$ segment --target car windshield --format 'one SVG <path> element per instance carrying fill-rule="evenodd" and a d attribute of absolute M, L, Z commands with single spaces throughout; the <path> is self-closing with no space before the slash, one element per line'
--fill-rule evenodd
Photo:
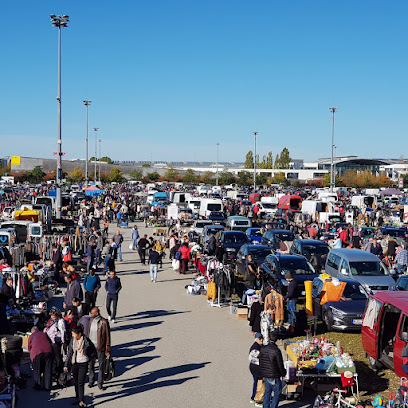
<path fill-rule="evenodd" d="M 381 270 L 380 266 L 380 262 L 375 262 L 370 261 L 366 262 L 350 262 L 350 267 L 352 275 L 376 276 L 379 276 L 384 275 L 384 271 Z"/>
<path fill-rule="evenodd" d="M 277 208 L 277 204 L 263 203 L 262 204 L 265 209 L 275 209 Z"/>
<path fill-rule="evenodd" d="M 207 235 L 214 234 L 214 235 L 220 231 L 221 230 L 223 230 L 223 228 L 207 228 Z"/>
<path fill-rule="evenodd" d="M 223 217 L 223 213 L 219 212 L 211 212 L 210 215 L 212 217 Z"/>
<path fill-rule="evenodd" d="M 257 249 L 253 249 L 249 250 L 250 255 L 252 255 L 252 258 L 255 260 L 264 260 L 266 257 L 267 256 L 271 254 L 271 249 L 261 248 Z"/>
<path fill-rule="evenodd" d="M 280 258 L 280 268 L 283 276 L 288 272 L 292 274 L 298 275 L 311 274 L 315 274 L 315 271 L 312 265 L 304 259 L 298 258 L 284 259 Z"/>
<path fill-rule="evenodd" d="M 246 226 L 250 223 L 246 220 L 237 220 L 233 223 L 237 226 Z"/>
<path fill-rule="evenodd" d="M 400 278 L 397 283 L 397 289 L 400 290 L 407 291 L 408 289 L 408 279 L 404 278 Z"/>
<path fill-rule="evenodd" d="M 205 228 L 203 227 L 209 224 L 207 223 L 201 222 L 197 222 L 199 223 L 196 223 L 196 228 Z"/>
<path fill-rule="evenodd" d="M 256 229 L 258 230 L 250 230 L 249 235 L 252 236 L 258 237 L 262 237 L 262 233 L 260 229 Z"/>
<path fill-rule="evenodd" d="M 221 210 L 221 204 L 213 203 L 214 204 L 209 204 L 208 203 L 207 208 L 210 212 L 219 211 Z"/>
<path fill-rule="evenodd" d="M 225 237 L 224 242 L 227 243 L 239 243 L 243 244 L 247 242 L 247 238 L 245 234 L 241 234 L 233 233 L 231 234 L 226 234 Z"/>
<path fill-rule="evenodd" d="M 366 300 L 367 298 L 367 294 L 363 287 L 360 284 L 356 283 L 347 283 L 342 296 L 342 300 Z"/>
<path fill-rule="evenodd" d="M 287 241 L 293 241 L 294 239 L 294 235 L 291 233 L 276 233 L 274 234 L 275 240 L 276 242 Z"/>
<path fill-rule="evenodd" d="M 324 245 L 303 245 L 302 248 L 302 255 L 307 256 L 311 256 L 312 253 L 314 253 L 318 255 L 327 255 L 329 251 L 329 247 Z"/>

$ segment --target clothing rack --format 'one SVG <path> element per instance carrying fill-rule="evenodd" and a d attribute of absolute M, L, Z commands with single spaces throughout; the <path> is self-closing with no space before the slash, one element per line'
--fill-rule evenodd
<path fill-rule="evenodd" d="M 229 266 L 225 266 L 221 263 L 215 271 L 213 276 L 217 289 L 217 302 L 211 301 L 210 304 L 211 307 L 216 307 L 220 308 L 222 307 L 229 306 L 230 300 L 231 300 L 232 288 L 233 283 L 231 277 L 231 273 Z M 225 288 L 229 286 L 230 296 L 221 296 L 226 295 Z M 221 300 L 223 297 L 225 301 L 221 302 Z"/>

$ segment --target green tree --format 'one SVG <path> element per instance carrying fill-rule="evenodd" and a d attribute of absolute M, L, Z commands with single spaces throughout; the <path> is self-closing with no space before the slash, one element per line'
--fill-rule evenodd
<path fill-rule="evenodd" d="M 266 168 L 268 169 L 272 169 L 273 167 L 273 156 L 272 151 L 269 151 L 266 160 Z"/>
<path fill-rule="evenodd" d="M 266 173 L 261 173 L 256 175 L 256 181 L 257 185 L 263 185 L 267 184 L 268 177 Z"/>
<path fill-rule="evenodd" d="M 6 176 L 10 174 L 11 170 L 11 162 L 5 166 L 0 167 L 0 176 Z"/>
<path fill-rule="evenodd" d="M 141 181 L 143 177 L 143 175 L 141 171 L 134 169 L 130 171 L 129 176 L 130 180 Z"/>
<path fill-rule="evenodd" d="M 279 168 L 284 169 L 289 169 L 291 160 L 289 150 L 285 147 L 280 154 L 279 160 L 280 166 Z"/>
<path fill-rule="evenodd" d="M 142 167 L 146 168 L 150 168 L 152 166 L 150 164 L 146 163 L 141 165 L 143 166 Z"/>
<path fill-rule="evenodd" d="M 105 156 L 101 158 L 100 157 L 99 161 L 108 163 L 109 164 L 113 164 L 113 162 L 109 157 Z M 94 158 L 91 158 L 90 161 L 94 160 Z"/>
<path fill-rule="evenodd" d="M 197 181 L 197 177 L 195 173 L 192 169 L 187 169 L 183 177 L 183 182 L 188 183 L 193 183 Z"/>
<path fill-rule="evenodd" d="M 278 173 L 277 172 L 273 178 L 272 177 L 272 181 L 275 185 L 276 184 L 286 185 L 288 182 L 285 176 L 285 173 L 281 172 Z"/>
<path fill-rule="evenodd" d="M 226 171 L 224 171 L 220 173 L 219 178 L 219 183 L 222 185 L 228 185 L 236 182 L 237 181 L 235 176 L 233 173 Z"/>
<path fill-rule="evenodd" d="M 206 184 L 214 184 L 215 182 L 214 174 L 215 173 L 207 171 L 209 172 L 205 172 L 203 176 L 201 176 L 201 181 Z"/>
<path fill-rule="evenodd" d="M 244 167 L 247 168 L 252 169 L 254 166 L 254 159 L 253 152 L 251 151 L 249 151 L 246 156 L 245 164 Z"/>
<path fill-rule="evenodd" d="M 260 168 L 262 169 L 266 169 L 267 167 L 267 158 L 264 154 L 263 157 L 261 164 L 260 162 Z"/>
<path fill-rule="evenodd" d="M 85 177 L 85 176 L 80 167 L 75 167 L 74 170 L 68 173 L 68 180 L 73 183 L 78 183 L 82 181 Z"/>
<path fill-rule="evenodd" d="M 120 171 L 118 167 L 113 167 L 110 172 L 108 177 L 110 182 L 115 182 L 120 183 L 124 181 L 123 173 Z"/>
<path fill-rule="evenodd" d="M 146 176 L 147 179 L 151 182 L 155 182 L 159 180 L 160 176 L 158 172 L 156 171 L 151 173 L 148 173 Z"/>
<path fill-rule="evenodd" d="M 35 166 L 32 171 L 31 173 L 33 181 L 39 182 L 43 180 L 43 178 L 45 175 L 41 166 Z"/>
<path fill-rule="evenodd" d="M 164 179 L 168 181 L 177 181 L 177 180 L 179 176 L 179 172 L 175 169 L 173 167 L 169 167 L 166 171 L 163 176 Z"/>
<path fill-rule="evenodd" d="M 251 175 L 249 172 L 245 171 L 240 171 L 238 174 L 238 184 L 242 186 L 248 186 L 250 183 Z"/>
<path fill-rule="evenodd" d="M 274 168 L 276 169 L 280 169 L 281 167 L 280 168 L 280 163 L 279 154 L 277 154 L 275 158 Z"/>

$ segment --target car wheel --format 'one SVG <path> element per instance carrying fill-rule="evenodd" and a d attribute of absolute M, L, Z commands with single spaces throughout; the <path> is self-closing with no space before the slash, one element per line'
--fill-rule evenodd
<path fill-rule="evenodd" d="M 332 315 L 330 311 L 326 311 L 323 315 L 323 322 L 325 323 L 327 330 L 328 331 L 332 331 L 333 318 Z"/>

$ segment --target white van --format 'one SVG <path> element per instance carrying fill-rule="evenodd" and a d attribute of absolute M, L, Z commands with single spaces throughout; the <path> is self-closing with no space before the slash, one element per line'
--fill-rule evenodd
<path fill-rule="evenodd" d="M 209 216 L 211 212 L 222 212 L 223 210 L 223 204 L 221 199 L 209 199 L 205 198 L 201 200 L 200 205 L 199 216 L 202 218 L 206 218 Z"/>
<path fill-rule="evenodd" d="M 197 191 L 199 195 L 203 194 L 207 194 L 209 191 L 209 187 L 204 185 L 202 185 L 197 187 Z"/>
<path fill-rule="evenodd" d="M 193 214 L 199 214 L 200 207 L 201 203 L 201 199 L 197 197 L 192 197 L 188 200 L 187 201 L 187 206 L 192 210 Z"/>
<path fill-rule="evenodd" d="M 371 196 L 355 195 L 357 196 L 352 196 L 352 198 L 351 205 L 359 208 L 362 209 L 366 207 L 374 209 L 377 207 L 377 199 L 375 196 Z"/>

